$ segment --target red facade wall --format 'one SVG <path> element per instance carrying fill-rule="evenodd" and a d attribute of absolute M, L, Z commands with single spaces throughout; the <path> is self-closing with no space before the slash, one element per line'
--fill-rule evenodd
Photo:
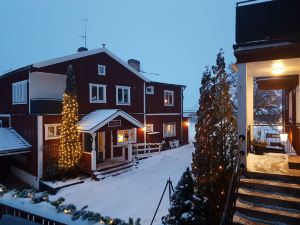
<path fill-rule="evenodd" d="M 21 104 L 13 105 L 12 102 L 12 84 L 19 81 L 28 80 L 29 74 L 29 69 L 27 70 L 21 71 L 13 75 L 3 77 L 2 79 L 0 76 L 0 97 L 1 95 L 0 102 L 0 113 L 7 114 L 27 114 L 29 111 L 29 104 Z M 27 88 L 27 95 L 28 97 L 28 92 L 29 88 Z"/>
<path fill-rule="evenodd" d="M 146 94 L 146 112 L 150 114 L 153 113 L 181 113 L 182 101 L 182 93 L 181 95 L 182 90 L 182 86 L 175 85 L 171 85 L 160 83 L 147 83 L 147 86 L 154 86 L 154 94 Z M 164 103 L 164 90 L 167 90 L 174 91 L 174 106 L 165 106 Z"/>
<path fill-rule="evenodd" d="M 136 75 L 113 59 L 105 53 L 100 53 L 86 57 L 48 66 L 43 68 L 38 69 L 38 71 L 52 73 L 65 74 L 69 64 L 72 64 L 74 68 L 76 76 L 76 85 L 79 108 L 79 114 L 85 114 L 98 109 L 116 108 L 121 109 L 129 113 L 143 113 L 144 111 L 143 93 L 144 87 L 144 81 Z M 89 103 L 89 83 L 100 84 L 106 85 L 106 95 L 107 103 Z M 116 105 L 116 85 L 125 86 L 131 86 L 131 105 L 127 106 L 120 105 Z M 98 75 L 98 64 L 106 66 L 106 75 L 102 76 Z"/>
<path fill-rule="evenodd" d="M 182 141 L 181 134 L 182 125 L 181 120 L 181 116 L 163 115 L 165 116 L 159 115 L 161 116 L 147 116 L 147 124 L 153 124 L 153 131 L 156 132 L 160 132 L 156 134 L 147 134 L 147 142 L 152 143 L 159 143 L 164 139 L 163 134 L 163 123 L 169 123 L 176 122 L 176 136 L 168 138 L 169 139 L 174 139 Z"/>

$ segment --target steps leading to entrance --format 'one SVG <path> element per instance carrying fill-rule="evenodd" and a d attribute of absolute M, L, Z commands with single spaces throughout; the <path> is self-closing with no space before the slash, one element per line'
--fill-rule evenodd
<path fill-rule="evenodd" d="M 110 176 L 116 176 L 129 171 L 133 169 L 134 165 L 135 166 L 137 165 L 133 162 L 127 162 L 125 163 L 121 163 L 116 165 L 103 168 L 96 171 L 92 175 L 94 179 L 101 180 L 106 178 Z"/>
<path fill-rule="evenodd" d="M 279 175 L 248 173 L 242 179 L 241 177 L 240 185 L 234 218 L 234 223 L 237 224 L 289 224 L 293 225 L 296 224 L 300 224 L 300 178 L 298 177 Z"/>
<path fill-rule="evenodd" d="M 263 151 L 266 153 L 280 153 L 284 154 L 285 152 L 283 147 L 277 146 L 266 146 L 265 150 Z"/>

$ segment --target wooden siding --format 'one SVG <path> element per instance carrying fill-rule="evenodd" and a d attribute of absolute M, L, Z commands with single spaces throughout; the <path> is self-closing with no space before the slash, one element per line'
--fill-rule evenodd
<path fill-rule="evenodd" d="M 147 83 L 147 86 L 154 86 L 154 94 L 146 94 L 146 112 L 151 114 L 152 113 L 181 113 L 181 105 L 182 103 L 181 98 L 182 86 L 163 84 L 165 83 Z M 167 90 L 174 91 L 174 106 L 165 106 L 164 103 L 164 91 Z"/>
<path fill-rule="evenodd" d="M 182 144 L 181 129 L 182 126 L 181 121 L 181 116 L 163 115 L 165 116 L 159 115 L 161 116 L 147 116 L 147 124 L 153 124 L 153 131 L 156 132 L 160 132 L 156 134 L 147 134 L 147 142 L 150 143 L 155 143 L 162 142 L 163 138 L 164 140 L 163 133 L 163 123 L 169 123 L 176 122 L 176 136 L 167 138 L 165 139 L 175 140 L 173 139 L 180 140 Z"/>
<path fill-rule="evenodd" d="M 37 150 L 37 116 L 33 115 L 12 115 L 11 120 L 12 126 L 28 143 L 32 146 L 31 151 L 30 153 L 24 154 L 24 155 L 27 159 L 25 163 L 20 162 L 15 160 L 12 160 L 12 164 L 34 175 L 35 176 L 37 176 L 37 170 L 38 164 L 37 166 L 38 161 L 37 159 L 38 155 Z"/>
<path fill-rule="evenodd" d="M 27 85 L 27 104 L 19 104 L 13 105 L 12 102 L 12 84 L 19 81 L 28 80 L 29 74 L 29 68 L 28 70 L 24 70 L 17 73 L 13 75 L 3 77 L 2 79 L 0 76 L 0 113 L 5 114 L 27 114 L 29 111 L 28 91 L 29 89 Z"/>
<path fill-rule="evenodd" d="M 116 108 L 121 109 L 129 113 L 144 113 L 144 96 L 143 98 L 144 81 L 136 75 L 113 59 L 105 53 L 97 54 L 78 59 L 68 61 L 38 69 L 35 69 L 38 71 L 52 73 L 65 74 L 69 64 L 72 64 L 74 68 L 76 76 L 76 85 L 79 108 L 79 114 L 85 114 L 98 109 L 103 109 Z M 106 103 L 89 103 L 89 83 L 106 85 Z M 130 86 L 131 105 L 116 105 L 116 85 L 125 86 Z M 98 75 L 98 64 L 105 65 L 106 67 L 106 75 L 104 76 Z"/>

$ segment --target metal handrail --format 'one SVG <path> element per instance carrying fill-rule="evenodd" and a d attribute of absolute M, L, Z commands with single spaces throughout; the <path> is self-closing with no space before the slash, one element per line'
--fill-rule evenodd
<path fill-rule="evenodd" d="M 241 176 L 244 168 L 244 166 L 241 162 L 242 157 L 245 153 L 241 150 L 241 145 L 244 140 L 245 142 L 245 138 L 244 134 L 239 136 L 239 141 L 238 150 L 235 162 L 234 168 L 229 185 L 228 191 L 227 195 L 224 209 L 222 219 L 220 225 L 230 225 L 232 224 L 235 208 L 237 198 L 240 179 Z"/>

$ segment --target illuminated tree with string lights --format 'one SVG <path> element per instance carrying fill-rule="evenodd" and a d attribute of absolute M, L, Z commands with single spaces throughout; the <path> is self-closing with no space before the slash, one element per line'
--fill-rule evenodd
<path fill-rule="evenodd" d="M 229 92 L 230 86 L 225 68 L 225 63 L 222 49 L 217 56 L 216 64 L 210 68 L 207 67 L 203 74 L 200 91 L 199 108 L 197 115 L 198 117 L 196 125 L 195 146 L 195 152 L 193 155 L 192 168 L 192 172 L 195 178 L 195 186 L 196 192 L 206 197 L 209 202 L 211 215 L 209 217 L 212 224 L 219 224 L 223 209 L 228 187 L 228 181 L 231 173 L 236 143 L 236 120 L 234 116 L 234 112 Z"/>
<path fill-rule="evenodd" d="M 77 127 L 78 117 L 78 105 L 75 86 L 75 76 L 73 66 L 69 65 L 66 73 L 67 75 L 66 87 L 63 98 L 62 122 L 60 143 L 59 150 L 59 154 L 58 165 L 59 169 L 66 172 L 70 171 L 78 166 L 81 155 L 81 148 L 79 134 Z"/>

